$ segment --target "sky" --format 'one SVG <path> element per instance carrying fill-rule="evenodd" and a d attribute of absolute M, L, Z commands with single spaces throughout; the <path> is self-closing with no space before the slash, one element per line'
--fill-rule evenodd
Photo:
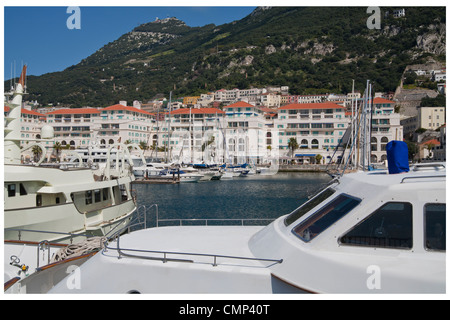
<path fill-rule="evenodd" d="M 3 30 L 4 80 L 10 79 L 12 74 L 18 77 L 23 64 L 28 65 L 27 74 L 39 75 L 51 72 L 61 71 L 78 63 L 108 43 L 113 41 L 141 24 L 153 21 L 157 18 L 176 17 L 192 27 L 201 26 L 212 23 L 218 25 L 242 19 L 253 11 L 256 7 L 245 6 L 211 7 L 196 6 L 186 7 L 179 6 L 161 7 L 107 7 L 79 6 L 79 13 L 62 6 L 28 6 L 17 7 L 5 5 L 3 8 L 4 20 Z M 79 29 L 75 28 L 69 29 L 67 24 L 69 20 L 69 26 L 77 26 L 76 22 L 79 21 Z"/>

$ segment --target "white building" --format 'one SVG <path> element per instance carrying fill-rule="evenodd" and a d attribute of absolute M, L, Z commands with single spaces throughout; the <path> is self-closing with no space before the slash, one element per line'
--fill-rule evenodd
<path fill-rule="evenodd" d="M 276 140 L 277 130 L 268 129 L 271 121 L 267 121 L 264 111 L 259 107 L 241 101 L 224 107 L 226 118 L 226 126 L 225 137 L 229 154 L 229 161 L 236 164 L 241 164 L 247 162 L 259 163 L 271 155 L 271 150 L 278 150 L 278 144 Z"/>
<path fill-rule="evenodd" d="M 387 143 L 393 140 L 403 140 L 403 127 L 400 123 L 400 114 L 394 112 L 395 101 L 393 101 L 381 98 L 374 98 L 373 102 L 372 117 L 372 126 L 371 130 L 372 134 L 371 139 L 371 162 L 374 163 L 381 162 L 387 160 L 386 147 Z"/>
<path fill-rule="evenodd" d="M 296 158 L 299 163 L 309 163 L 315 161 L 314 158 L 318 155 L 322 156 L 323 161 L 329 159 L 342 138 L 348 126 L 349 121 L 345 116 L 346 109 L 342 106 L 331 102 L 317 103 L 291 104 L 282 107 L 278 109 L 278 119 L 274 120 L 274 128 L 280 129 L 279 145 L 286 157 Z M 289 148 L 289 140 L 294 137 L 299 146 L 299 150 L 295 150 L 293 155 Z"/>
<path fill-rule="evenodd" d="M 66 109 L 61 109 L 46 113 L 47 119 L 47 123 L 52 126 L 54 130 L 55 140 L 60 143 L 63 147 L 67 145 L 73 148 L 88 147 L 93 140 L 97 129 L 95 123 L 99 119 L 100 111 L 95 108 L 68 108 Z"/>
<path fill-rule="evenodd" d="M 166 147 L 167 152 L 166 157 L 171 160 L 186 163 L 214 162 L 216 154 L 216 143 L 222 141 L 219 137 L 220 127 L 225 126 L 224 119 L 224 112 L 216 108 L 183 108 L 165 113 L 165 118 L 161 126 L 161 131 L 158 135 L 158 145 Z"/>
<path fill-rule="evenodd" d="M 418 107 L 418 128 L 423 128 L 429 130 L 434 130 L 445 124 L 446 120 L 446 107 Z"/>

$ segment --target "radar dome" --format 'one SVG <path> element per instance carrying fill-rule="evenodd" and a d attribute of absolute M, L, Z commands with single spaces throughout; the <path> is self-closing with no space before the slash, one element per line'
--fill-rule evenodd
<path fill-rule="evenodd" d="M 50 139 L 54 138 L 54 130 L 52 126 L 46 125 L 42 127 L 41 132 L 41 138 L 44 139 Z"/>

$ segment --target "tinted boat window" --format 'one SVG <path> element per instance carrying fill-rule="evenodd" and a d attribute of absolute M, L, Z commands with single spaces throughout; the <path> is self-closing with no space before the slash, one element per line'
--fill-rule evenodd
<path fill-rule="evenodd" d="M 301 206 L 290 214 L 285 220 L 285 225 L 287 226 L 291 224 L 298 219 L 325 200 L 335 193 L 335 189 L 329 188 L 324 190 L 308 201 Z"/>
<path fill-rule="evenodd" d="M 442 251 L 446 251 L 446 204 L 427 204 L 424 209 L 425 213 L 425 245 L 426 249 L 433 250 Z"/>
<path fill-rule="evenodd" d="M 341 244 L 360 246 L 384 248 L 398 248 L 407 249 L 412 248 L 412 206 L 410 203 L 390 202 L 385 204 L 356 226 L 344 236 L 340 240 Z"/>
<path fill-rule="evenodd" d="M 361 202 L 361 200 L 345 194 L 341 194 L 323 207 L 306 220 L 293 229 L 294 234 L 300 237 L 303 241 L 308 242 L 318 236 L 318 235 L 347 214 Z"/>

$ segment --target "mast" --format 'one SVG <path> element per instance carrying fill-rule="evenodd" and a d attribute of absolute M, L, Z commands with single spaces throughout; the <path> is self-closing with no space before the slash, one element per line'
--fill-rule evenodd
<path fill-rule="evenodd" d="M 7 123 L 4 132 L 4 158 L 5 164 L 20 164 L 21 161 L 20 156 L 21 152 L 20 148 L 21 132 L 20 122 L 21 118 L 21 111 L 23 96 L 25 93 L 25 80 L 27 67 L 28 66 L 24 65 L 22 71 L 19 81 L 15 86 L 12 98 L 10 102 L 5 104 L 11 109 L 5 119 Z"/>
<path fill-rule="evenodd" d="M 169 115 L 168 119 L 167 142 L 167 146 L 165 152 L 166 154 L 167 152 L 166 159 L 167 164 L 169 161 L 169 159 L 168 159 L 170 155 L 169 151 L 170 145 L 170 131 L 171 113 L 171 107 L 172 91 L 170 91 L 169 100 Z"/>

